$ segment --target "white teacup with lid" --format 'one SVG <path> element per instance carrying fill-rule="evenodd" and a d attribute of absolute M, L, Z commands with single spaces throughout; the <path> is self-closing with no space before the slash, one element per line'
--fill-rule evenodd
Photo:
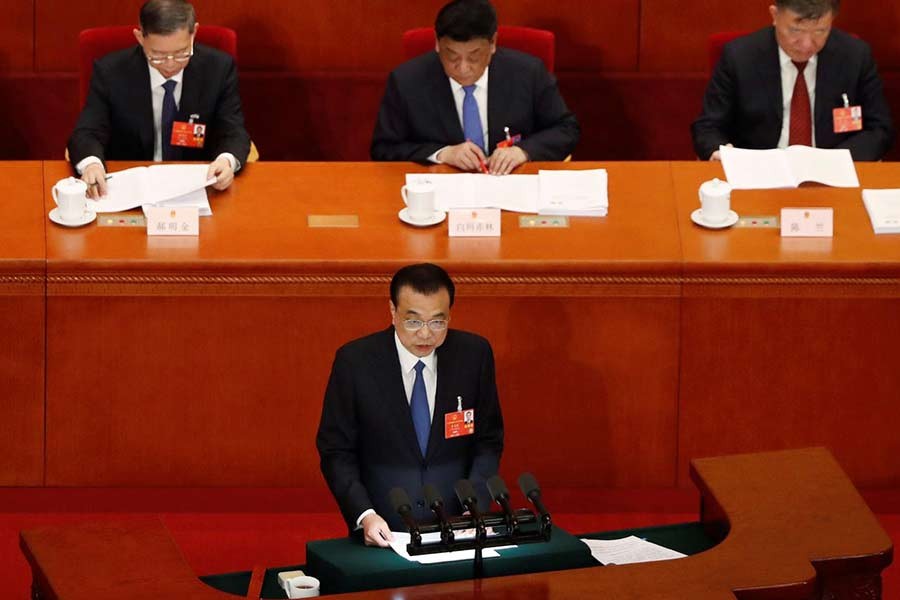
<path fill-rule="evenodd" d="M 53 186 L 51 193 L 58 208 L 57 213 L 59 217 L 63 222 L 72 223 L 80 222 L 84 218 L 87 207 L 87 197 L 86 199 L 87 186 L 85 182 L 79 179 L 72 177 L 60 180 Z"/>
<path fill-rule="evenodd" d="M 699 187 L 699 198 L 701 206 L 700 218 L 707 223 L 713 225 L 717 225 L 723 223 L 728 219 L 730 211 L 730 200 L 732 188 L 728 182 L 716 178 L 705 182 Z"/>

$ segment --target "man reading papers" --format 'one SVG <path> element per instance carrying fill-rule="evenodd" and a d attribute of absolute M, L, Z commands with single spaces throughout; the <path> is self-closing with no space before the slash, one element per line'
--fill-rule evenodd
<path fill-rule="evenodd" d="M 559 94 L 555 78 L 547 72 L 540 59 L 517 51 L 497 47 L 497 15 L 488 0 L 454 0 L 441 9 L 435 23 L 435 50 L 404 63 L 391 73 L 380 109 L 371 146 L 373 160 L 445 163 L 466 171 L 505 174 L 527 161 L 563 160 L 572 152 L 580 136 L 579 124 Z"/>
<path fill-rule="evenodd" d="M 391 327 L 345 345 L 337 351 L 325 395 L 317 440 L 322 472 L 351 531 L 361 529 L 367 545 L 387 546 L 392 537 L 390 531 L 403 529 L 401 518 L 390 508 L 389 491 L 400 486 L 411 495 L 415 519 L 428 518 L 431 514 L 423 499 L 423 484 L 432 484 L 440 491 L 450 515 L 461 511 L 452 488 L 461 477 L 472 480 L 479 492 L 479 506 L 488 507 L 483 482 L 497 473 L 503 445 L 503 424 L 496 387 L 493 354 L 488 341 L 478 335 L 448 328 L 455 287 L 445 270 L 430 263 L 404 267 L 395 273 L 390 286 Z"/>
<path fill-rule="evenodd" d="M 769 9 L 774 25 L 733 41 L 726 45 L 707 88 L 701 114 L 692 127 L 694 149 L 701 159 L 719 159 L 719 145 L 733 145 L 740 148 L 757 149 L 783 148 L 794 145 L 849 149 L 855 161 L 880 160 L 891 146 L 893 139 L 891 115 L 883 94 L 881 82 L 869 46 L 864 42 L 831 26 L 839 7 L 839 0 L 777 0 Z"/>
<path fill-rule="evenodd" d="M 133 30 L 138 46 L 109 54 L 96 62 L 86 103 L 68 143 L 69 156 L 76 170 L 88 185 L 90 197 L 97 198 L 106 194 L 105 160 L 210 161 L 209 176 L 217 178 L 214 187 L 221 190 L 228 187 L 249 153 L 250 139 L 244 127 L 235 63 L 228 54 L 193 42 L 197 29 L 193 7 L 183 0 L 148 0 L 140 10 L 140 29 Z"/>

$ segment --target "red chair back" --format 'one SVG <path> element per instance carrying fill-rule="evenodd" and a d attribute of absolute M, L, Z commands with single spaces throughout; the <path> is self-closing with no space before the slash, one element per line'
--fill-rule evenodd
<path fill-rule="evenodd" d="M 711 72 L 714 70 L 721 56 L 725 44 L 737 38 L 745 35 L 749 33 L 748 31 L 731 31 L 715 33 L 709 36 L 708 41 L 709 67 Z"/>
<path fill-rule="evenodd" d="M 89 90 L 94 61 L 114 51 L 120 50 L 136 44 L 133 32 L 135 27 L 129 26 L 110 26 L 83 30 L 79 35 L 79 78 L 80 106 L 83 107 Z M 216 48 L 230 54 L 237 61 L 237 39 L 235 31 L 227 27 L 200 25 L 197 31 L 196 41 L 202 44 Z"/>
<path fill-rule="evenodd" d="M 555 65 L 555 36 L 553 32 L 545 30 L 518 26 L 499 26 L 498 31 L 498 45 L 528 53 L 542 60 L 549 72 L 553 73 Z M 405 32 L 402 37 L 403 51 L 405 61 L 434 49 L 435 41 L 434 28 L 417 28 Z"/>

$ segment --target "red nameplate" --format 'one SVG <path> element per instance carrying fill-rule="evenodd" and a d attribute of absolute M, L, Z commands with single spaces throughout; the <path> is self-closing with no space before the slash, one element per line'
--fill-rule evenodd
<path fill-rule="evenodd" d="M 170 142 L 172 146 L 176 146 L 192 148 L 203 148 L 206 134 L 206 125 L 199 123 L 175 121 L 173 124 L 172 133 Z"/>
<path fill-rule="evenodd" d="M 844 133 L 862 130 L 863 125 L 862 120 L 862 110 L 861 106 L 849 106 L 841 108 L 835 108 L 833 111 L 834 133 Z"/>
<path fill-rule="evenodd" d="M 445 414 L 445 439 L 450 439 L 473 434 L 475 425 L 474 420 L 474 409 L 468 409 Z"/>

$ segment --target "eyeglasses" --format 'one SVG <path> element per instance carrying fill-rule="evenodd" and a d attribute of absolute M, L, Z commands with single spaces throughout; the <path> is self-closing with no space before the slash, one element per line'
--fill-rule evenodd
<path fill-rule="evenodd" d="M 159 66 L 165 64 L 167 61 L 172 60 L 178 63 L 183 63 L 188 61 L 193 55 L 193 48 L 191 45 L 191 48 L 188 52 L 174 55 L 157 56 L 153 56 L 146 54 L 148 61 L 153 65 Z"/>
<path fill-rule="evenodd" d="M 408 331 L 412 332 L 419 331 L 422 327 L 427 326 L 430 331 L 437 332 L 444 331 L 448 325 L 448 320 L 440 319 L 435 319 L 427 321 L 415 319 L 407 319 L 403 321 L 404 328 Z"/>

